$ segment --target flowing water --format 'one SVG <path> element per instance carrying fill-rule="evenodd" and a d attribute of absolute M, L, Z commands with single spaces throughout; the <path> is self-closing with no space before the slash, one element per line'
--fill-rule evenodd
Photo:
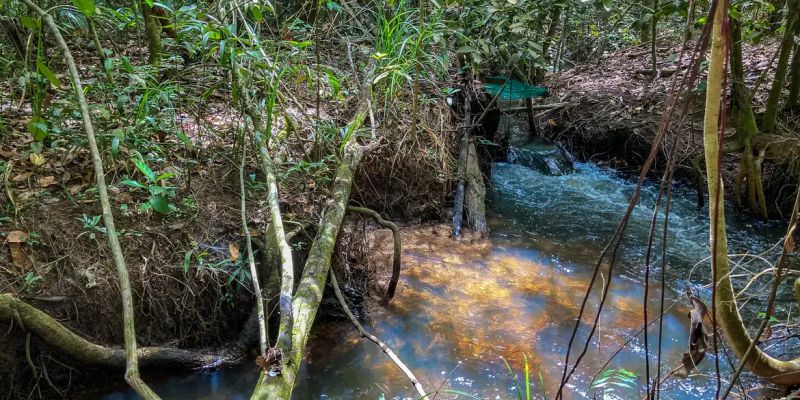
<path fill-rule="evenodd" d="M 492 232 L 487 239 L 471 235 L 457 241 L 449 239 L 447 226 L 425 226 L 403 230 L 403 274 L 397 296 L 386 309 L 375 306 L 364 326 L 387 343 L 412 369 L 428 390 L 440 389 L 439 398 L 456 398 L 451 389 L 485 399 L 517 399 L 517 384 L 524 386 L 524 358 L 528 360 L 533 398 L 552 397 L 560 379 L 567 343 L 597 256 L 620 220 L 635 186 L 632 181 L 593 164 L 577 163 L 574 174 L 555 176 L 542 174 L 517 164 L 496 164 L 492 171 L 488 219 Z M 650 181 L 643 190 L 641 205 L 634 210 L 613 278 L 606 307 L 591 345 L 567 388 L 567 398 L 641 398 L 644 393 L 644 341 L 640 334 L 606 368 L 623 368 L 636 374 L 634 387 L 590 388 L 590 382 L 611 354 L 628 341 L 643 325 L 644 270 L 647 235 L 658 186 Z M 376 345 L 362 339 L 346 320 L 316 323 L 294 396 L 298 399 L 415 399 L 415 395 L 407 380 Z M 665 315 L 662 344 L 664 373 L 679 363 L 688 341 L 687 308 L 678 292 L 708 282 L 708 263 L 696 264 L 709 254 L 707 210 L 697 210 L 692 191 L 677 187 L 672 204 L 665 275 L 667 305 L 678 303 Z M 257 378 L 254 365 L 201 373 L 159 381 L 153 387 L 166 399 L 243 399 L 248 397 Z M 772 249 L 780 240 L 782 226 L 744 220 L 730 213 L 728 221 L 732 251 L 756 253 Z M 701 373 L 686 379 L 670 379 L 663 385 L 662 396 L 667 399 L 712 398 L 714 394 L 713 359 L 708 357 L 699 368 Z M 390 237 L 384 232 L 375 235 L 374 257 L 384 265 L 390 254 Z M 660 281 L 652 278 L 648 302 L 650 319 L 657 317 Z M 658 329 L 655 323 L 649 330 L 651 373 L 655 375 Z M 588 317 L 580 327 L 577 343 L 583 343 L 590 325 Z M 106 396 L 110 400 L 136 398 L 126 391 Z M 658 253 L 653 262 L 652 277 L 661 277 Z M 731 371 L 726 360 L 719 360 L 724 373 Z M 600 296 L 591 296 L 589 306 L 596 305 Z M 609 276 L 602 276 L 599 285 L 609 284 Z M 581 351 L 575 345 L 572 360 Z"/>

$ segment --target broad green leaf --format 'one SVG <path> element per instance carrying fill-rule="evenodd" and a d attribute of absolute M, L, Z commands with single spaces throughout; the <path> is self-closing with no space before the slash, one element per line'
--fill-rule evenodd
<path fill-rule="evenodd" d="M 48 127 L 46 121 L 42 117 L 36 116 L 31 119 L 27 125 L 28 130 L 32 136 L 35 141 L 40 142 L 45 139 L 48 135 Z"/>
<path fill-rule="evenodd" d="M 113 59 L 109 58 L 106 58 L 103 63 L 104 69 L 107 72 L 111 72 L 113 68 Z"/>
<path fill-rule="evenodd" d="M 159 182 L 163 180 L 171 179 L 171 178 L 175 177 L 175 173 L 171 173 L 167 172 L 169 173 L 164 173 L 157 176 L 156 181 Z"/>
<path fill-rule="evenodd" d="M 119 152 L 120 138 L 116 136 L 112 139 L 111 147 L 112 155 L 115 159 L 118 156 Z"/>
<path fill-rule="evenodd" d="M 61 86 L 59 79 L 55 75 L 41 60 L 37 59 L 36 64 L 37 72 L 43 76 L 54 86 L 60 90 Z"/>
<path fill-rule="evenodd" d="M 73 5 L 81 11 L 85 16 L 90 17 L 95 13 L 96 9 L 95 5 L 93 0 L 72 0 Z"/>
<path fill-rule="evenodd" d="M 150 182 L 156 182 L 156 176 L 155 174 L 146 163 L 141 157 L 139 157 L 134 159 L 134 162 L 137 168 L 141 173 L 147 177 Z"/>
<path fill-rule="evenodd" d="M 256 5 L 254 5 L 251 9 L 254 19 L 255 22 L 258 23 L 262 22 L 264 19 L 263 13 L 262 12 L 260 6 Z"/>
<path fill-rule="evenodd" d="M 170 205 L 166 198 L 162 195 L 154 195 L 150 197 L 149 202 L 153 209 L 157 212 L 162 213 L 166 213 L 170 211 Z"/>
<path fill-rule="evenodd" d="M 21 18 L 20 16 L 20 21 L 24 27 L 25 27 L 32 30 L 39 30 L 41 27 L 41 19 L 39 18 L 34 19 L 26 16 L 22 16 Z"/>

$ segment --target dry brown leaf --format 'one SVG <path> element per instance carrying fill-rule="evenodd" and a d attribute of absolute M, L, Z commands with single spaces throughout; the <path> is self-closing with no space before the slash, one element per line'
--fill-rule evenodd
<path fill-rule="evenodd" d="M 790 253 L 794 251 L 795 245 L 794 241 L 793 236 L 796 226 L 795 224 L 794 226 L 792 226 L 789 232 L 786 237 L 785 241 L 784 248 L 787 253 Z"/>
<path fill-rule="evenodd" d="M 45 187 L 56 184 L 57 182 L 56 178 L 53 176 L 47 176 L 43 177 L 37 178 L 37 185 L 41 187 Z"/>
<path fill-rule="evenodd" d="M 9 242 L 10 255 L 12 263 L 23 271 L 31 269 L 34 266 L 30 258 L 25 251 L 22 243 L 13 242 Z"/>
<path fill-rule="evenodd" d="M 68 186 L 68 190 L 71 195 L 75 195 L 82 191 L 87 185 L 85 184 L 76 184 Z"/>
<path fill-rule="evenodd" d="M 10 256 L 12 263 L 23 271 L 32 268 L 33 264 L 30 258 L 25 251 L 23 245 L 28 238 L 28 234 L 23 231 L 17 230 L 9 233 L 6 239 L 8 243 L 10 251 Z"/>
<path fill-rule="evenodd" d="M 240 253 L 239 252 L 239 248 L 237 244 L 233 242 L 229 243 L 230 260 L 234 262 L 238 260 L 239 258 Z"/>
<path fill-rule="evenodd" d="M 29 157 L 30 162 L 35 166 L 40 166 L 45 165 L 46 161 L 45 157 L 39 154 L 35 153 L 31 153 Z"/>
<path fill-rule="evenodd" d="M 23 173 L 12 178 L 11 179 L 12 182 L 18 182 L 23 181 L 28 179 L 32 174 L 31 172 L 25 172 L 27 173 Z"/>
<path fill-rule="evenodd" d="M 6 239 L 8 243 L 24 243 L 28 239 L 28 235 L 25 231 L 15 230 L 17 231 L 12 231 L 8 234 Z"/>
<path fill-rule="evenodd" d="M 179 230 L 184 228 L 187 224 L 187 222 L 185 221 L 178 221 L 169 225 L 168 227 L 173 230 Z"/>

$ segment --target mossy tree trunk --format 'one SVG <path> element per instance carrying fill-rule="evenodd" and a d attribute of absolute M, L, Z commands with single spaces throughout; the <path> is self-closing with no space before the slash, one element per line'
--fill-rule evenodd
<path fill-rule="evenodd" d="M 773 133 L 776 126 L 781 97 L 785 84 L 785 79 L 788 71 L 790 56 L 794 46 L 795 25 L 800 17 L 798 11 L 798 4 L 800 0 L 787 0 L 787 14 L 784 35 L 780 45 L 780 50 L 774 79 L 770 90 L 762 123 L 761 131 L 765 133 Z"/>
<path fill-rule="evenodd" d="M 739 358 L 746 354 L 752 342 L 737 307 L 736 296 L 730 277 L 724 206 L 724 189 L 720 179 L 719 162 L 721 155 L 719 149 L 719 122 L 726 41 L 722 26 L 727 8 L 723 6 L 724 2 L 720 2 L 715 12 L 706 98 L 704 124 L 704 149 L 709 197 L 710 237 L 716 294 L 715 298 L 716 318 L 729 346 Z M 785 361 L 775 359 L 756 347 L 745 361 L 746 366 L 753 374 L 770 382 L 782 385 L 795 385 L 800 383 L 800 359 Z"/>
<path fill-rule="evenodd" d="M 746 193 L 747 203 L 751 210 L 759 213 L 764 218 L 768 217 L 760 170 L 753 157 L 752 139 L 759 133 L 751 103 L 751 96 L 744 81 L 744 72 L 742 54 L 741 24 L 735 20 L 731 20 L 731 50 L 730 54 L 732 97 L 731 118 L 736 131 L 736 146 L 742 153 L 739 172 L 734 189 L 737 201 L 741 198 L 741 187 L 746 182 Z"/>
<path fill-rule="evenodd" d="M 106 347 L 95 344 L 76 334 L 46 313 L 23 301 L 9 294 L 0 294 L 0 320 L 14 321 L 21 325 L 24 329 L 36 335 L 44 342 L 60 353 L 86 366 L 111 368 L 121 370 L 126 367 L 126 355 L 125 350 Z M 137 349 L 137 357 L 142 367 L 176 368 L 193 369 L 227 364 L 232 359 L 239 358 L 241 354 L 204 354 L 186 350 L 162 347 L 143 347 Z"/>
<path fill-rule="evenodd" d="M 280 375 L 272 377 L 262 373 L 252 395 L 251 400 L 265 400 L 290 399 L 298 369 L 302 361 L 303 354 L 322 296 L 331 267 L 331 259 L 340 227 L 344 217 L 352 186 L 354 173 L 363 155 L 363 148 L 352 138 L 345 147 L 343 156 L 336 170 L 333 192 L 333 201 L 324 214 L 316 237 L 313 242 L 296 292 L 292 300 L 293 322 L 291 353 L 287 355 Z M 360 112 L 352 124 L 360 125 L 364 118 L 365 113 Z"/>

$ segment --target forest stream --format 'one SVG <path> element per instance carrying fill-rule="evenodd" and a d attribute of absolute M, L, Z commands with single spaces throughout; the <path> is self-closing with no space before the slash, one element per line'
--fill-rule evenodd
<path fill-rule="evenodd" d="M 636 182 L 616 172 L 590 163 L 576 163 L 576 173 L 552 177 L 515 164 L 494 164 L 489 208 L 490 239 L 468 235 L 457 242 L 450 239 L 447 225 L 412 227 L 403 230 L 403 271 L 399 293 L 387 309 L 374 306 L 364 326 L 384 340 L 411 368 L 429 390 L 441 388 L 440 398 L 466 398 L 444 390 L 458 391 L 486 399 L 517 399 L 516 380 L 505 364 L 504 358 L 524 387 L 524 354 L 529 361 L 534 398 L 542 398 L 542 386 L 550 399 L 561 377 L 565 349 L 596 259 L 626 209 Z M 603 398 L 642 398 L 644 391 L 643 341 L 638 336 L 605 369 L 623 368 L 636 374 L 637 384 L 630 388 L 613 385 L 605 388 L 590 388 L 590 382 L 611 354 L 641 328 L 644 266 L 647 233 L 658 188 L 655 182 L 645 184 L 641 204 L 634 211 L 599 328 L 579 369 L 570 382 L 567 398 Z M 376 345 L 361 339 L 349 321 L 321 321 L 316 325 L 293 397 L 299 399 L 416 399 L 408 381 Z M 677 186 L 672 203 L 669 232 L 666 307 L 678 302 L 664 317 L 662 376 L 678 364 L 687 347 L 689 324 L 683 290 L 708 280 L 708 263 L 695 264 L 707 256 L 708 219 L 705 210 L 697 210 L 694 191 Z M 160 380 L 151 379 L 154 388 L 164 399 L 248 399 L 256 378 L 256 367 L 249 363 L 237 368 L 202 372 Z M 759 253 L 774 247 L 781 239 L 783 225 L 743 219 L 733 214 L 728 220 L 732 252 Z M 687 379 L 671 378 L 662 387 L 662 396 L 669 399 L 714 398 L 714 361 L 710 356 L 698 367 L 700 372 Z M 660 259 L 654 257 L 648 314 L 652 320 L 657 316 L 660 293 Z M 649 328 L 651 371 L 655 375 L 658 323 Z M 391 236 L 377 234 L 372 246 L 389 252 Z M 109 394 L 107 400 L 135 399 L 132 391 Z M 731 370 L 727 360 L 720 360 L 723 376 Z M 578 339 L 588 332 L 588 324 L 583 324 Z M 598 303 L 597 295 L 589 303 Z"/>

